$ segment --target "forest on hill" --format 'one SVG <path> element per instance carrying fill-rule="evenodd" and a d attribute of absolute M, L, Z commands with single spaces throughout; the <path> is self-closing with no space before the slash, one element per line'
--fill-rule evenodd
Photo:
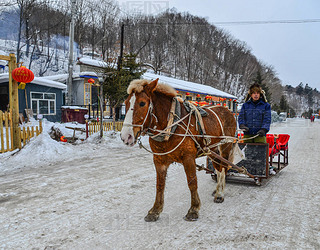
<path fill-rule="evenodd" d="M 151 65 L 154 72 L 181 79 L 211 86 L 237 96 L 242 101 L 250 85 L 255 81 L 260 83 L 267 93 L 268 100 L 276 111 L 290 113 L 291 116 L 303 114 L 307 117 L 310 113 L 317 112 L 320 102 L 320 94 L 318 90 L 310 88 L 307 83 L 300 83 L 296 88 L 289 85 L 283 85 L 273 66 L 259 60 L 252 52 L 250 48 L 246 43 L 235 38 L 228 32 L 209 23 L 207 19 L 186 13 L 181 13 L 175 9 L 169 9 L 157 15 L 129 14 L 124 12 L 116 1 L 110 0 L 90 1 L 78 0 L 76 4 L 75 23 L 75 40 L 78 57 L 88 52 L 93 56 L 98 55 L 100 59 L 109 62 L 117 62 L 119 54 L 121 26 L 124 26 L 124 54 L 136 56 L 136 61 L 142 65 Z M 66 56 L 68 52 L 68 39 L 70 19 L 70 1 L 54 0 L 7 0 L 2 2 L 0 17 L 0 39 L 7 41 L 17 41 L 15 52 L 19 61 L 27 62 L 30 69 L 36 68 L 36 75 L 47 75 L 67 72 Z M 6 51 L 5 46 L 1 43 L 0 50 Z"/>

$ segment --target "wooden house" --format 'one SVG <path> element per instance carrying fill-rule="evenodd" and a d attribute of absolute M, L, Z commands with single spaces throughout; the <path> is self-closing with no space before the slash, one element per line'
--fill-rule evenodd
<path fill-rule="evenodd" d="M 28 117 L 27 112 L 32 116 L 35 117 L 41 113 L 42 117 L 52 122 L 61 121 L 61 106 L 63 105 L 64 95 L 66 89 L 66 85 L 62 83 L 55 81 L 47 79 L 44 77 L 35 77 L 33 81 L 29 83 L 27 83 L 25 89 L 19 89 L 18 93 L 19 107 L 19 113 L 23 115 L 24 119 Z M 9 101 L 9 77 L 8 73 L 0 74 L 0 108 L 2 111 L 6 111 L 8 107 Z"/>
<path fill-rule="evenodd" d="M 207 85 L 192 82 L 156 74 L 147 72 L 141 78 L 152 80 L 159 78 L 159 82 L 167 84 L 177 90 L 177 95 L 181 97 L 182 99 L 192 101 L 196 104 L 201 105 L 199 106 L 205 105 L 210 103 L 223 106 L 229 109 L 230 111 L 235 112 L 237 111 L 237 97 L 230 94 Z"/>

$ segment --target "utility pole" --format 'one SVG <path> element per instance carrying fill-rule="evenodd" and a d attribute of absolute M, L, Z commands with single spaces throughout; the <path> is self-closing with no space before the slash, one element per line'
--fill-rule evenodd
<path fill-rule="evenodd" d="M 120 45 L 120 53 L 118 61 L 118 70 L 119 72 L 122 66 L 123 53 L 124 39 L 124 24 L 121 25 L 121 30 Z"/>
<path fill-rule="evenodd" d="M 99 96 L 100 106 L 100 138 L 104 137 L 103 136 L 103 117 L 104 119 L 103 110 L 103 99 L 104 101 L 103 94 L 103 84 L 101 83 L 99 87 L 100 92 Z"/>
<path fill-rule="evenodd" d="M 73 57 L 74 37 L 74 24 L 75 8 L 76 0 L 71 0 L 71 18 L 69 36 L 69 56 L 68 71 L 69 77 L 68 75 L 67 88 L 67 92 L 66 105 L 71 105 L 73 104 L 72 85 L 73 65 Z"/>
<path fill-rule="evenodd" d="M 118 73 L 118 81 L 120 81 L 120 73 L 122 66 L 123 56 L 124 38 L 124 24 L 121 25 L 120 42 L 120 54 L 118 58 L 118 63 L 117 67 Z M 112 107 L 113 126 L 113 128 L 114 132 L 115 131 L 116 113 L 117 110 L 119 113 L 119 110 L 115 108 L 117 107 Z"/>

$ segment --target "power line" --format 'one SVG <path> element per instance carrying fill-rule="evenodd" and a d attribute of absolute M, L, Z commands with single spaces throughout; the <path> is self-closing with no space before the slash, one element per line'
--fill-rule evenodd
<path fill-rule="evenodd" d="M 320 22 L 320 19 L 305 19 L 303 20 L 280 20 L 252 21 L 240 21 L 220 22 L 212 22 L 212 24 L 217 25 L 246 25 L 265 24 L 287 24 L 306 23 L 315 23 Z M 149 22 L 139 22 L 138 25 L 164 25 L 162 26 L 171 25 L 176 25 L 174 26 L 181 25 L 195 25 L 204 26 L 208 25 L 208 23 L 198 22 L 177 22 L 173 23 L 167 22 L 153 22 L 155 23 Z"/>

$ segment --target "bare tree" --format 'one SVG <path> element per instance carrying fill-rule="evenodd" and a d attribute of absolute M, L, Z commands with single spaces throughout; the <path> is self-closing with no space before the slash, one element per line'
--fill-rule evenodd
<path fill-rule="evenodd" d="M 119 13 L 119 8 L 117 4 L 112 0 L 101 0 L 100 3 L 99 8 L 97 8 L 97 21 L 98 27 L 100 32 L 97 33 L 97 40 L 95 45 L 100 47 L 101 52 L 103 60 L 109 57 L 108 51 L 109 52 L 113 49 L 116 42 L 117 32 L 114 27 L 120 22 L 118 17 Z"/>
<path fill-rule="evenodd" d="M 28 55 L 29 51 L 29 44 L 30 40 L 29 35 L 29 22 L 31 14 L 32 9 L 36 2 L 36 0 L 16 0 L 16 4 L 18 8 L 19 16 L 18 38 L 17 45 L 17 62 L 18 64 L 21 58 L 21 41 L 23 37 L 23 25 L 25 25 L 25 36 L 24 36 L 26 43 L 27 47 L 26 52 Z"/>

